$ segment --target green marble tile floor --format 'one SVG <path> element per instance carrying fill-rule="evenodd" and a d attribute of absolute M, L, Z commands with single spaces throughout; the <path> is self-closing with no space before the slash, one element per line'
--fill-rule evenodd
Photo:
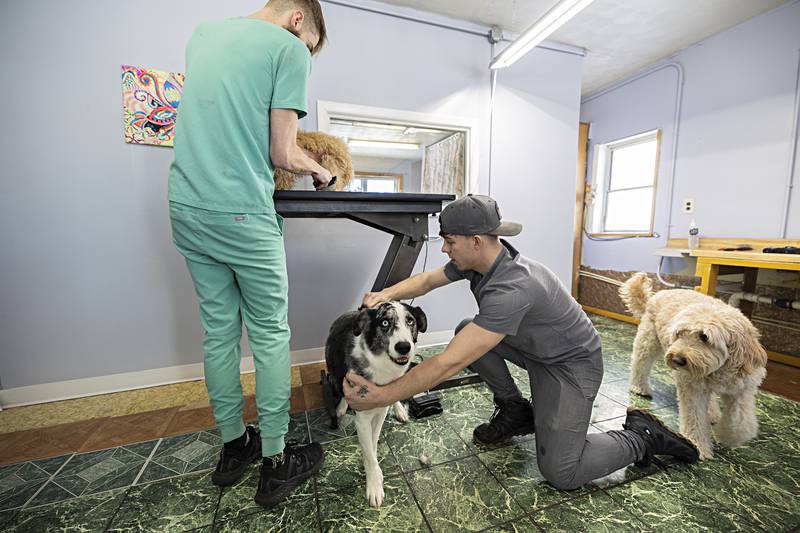
<path fill-rule="evenodd" d="M 284 504 L 266 511 L 252 501 L 259 476 L 255 464 L 237 485 L 221 490 L 209 481 L 221 441 L 216 431 L 207 431 L 91 452 L 0 467 L 0 531 L 39 532 L 52 531 L 276 532 L 365 531 L 432 531 L 436 532 L 623 531 L 798 531 L 800 516 L 800 404 L 768 393 L 759 393 L 758 408 L 761 430 L 755 441 L 736 449 L 716 449 L 716 458 L 693 466 L 677 465 L 624 468 L 572 492 L 557 491 L 544 480 L 536 465 L 535 436 L 519 437 L 502 446 L 484 447 L 471 442 L 472 429 L 492 414 L 491 393 L 481 384 L 441 391 L 444 414 L 403 425 L 388 417 L 379 447 L 386 497 L 381 509 L 371 509 L 365 499 L 365 478 L 351 414 L 338 430 L 330 430 L 323 409 L 292 415 L 288 439 L 322 442 L 328 460 L 319 474 L 297 489 Z M 674 383 L 664 365 L 656 365 L 653 373 L 654 399 L 646 400 L 628 394 L 627 372 L 635 326 L 592 315 L 604 345 L 605 377 L 593 410 L 591 432 L 621 429 L 627 404 L 651 409 L 674 429 L 678 425 Z M 524 370 L 512 368 L 512 374 L 525 394 L 530 392 Z M 422 357 L 432 357 L 444 347 L 425 348 Z M 430 465 L 419 462 L 421 452 L 428 456 Z"/>

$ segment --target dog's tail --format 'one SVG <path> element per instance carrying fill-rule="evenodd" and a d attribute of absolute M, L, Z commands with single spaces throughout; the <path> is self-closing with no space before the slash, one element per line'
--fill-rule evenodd
<path fill-rule="evenodd" d="M 653 293 L 651 281 L 644 272 L 639 272 L 633 276 L 622 285 L 619 290 L 619 294 L 629 311 L 637 318 L 641 317 L 645 310 L 647 302 Z"/>

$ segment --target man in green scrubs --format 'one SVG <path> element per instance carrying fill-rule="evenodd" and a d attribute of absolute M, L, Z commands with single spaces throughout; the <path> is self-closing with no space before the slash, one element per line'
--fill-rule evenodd
<path fill-rule="evenodd" d="M 296 145 L 297 121 L 307 113 L 307 85 L 312 55 L 321 50 L 327 34 L 319 0 L 271 0 L 263 8 L 247 17 L 200 23 L 186 47 L 186 79 L 178 119 L 168 188 L 173 241 L 186 261 L 196 292 L 205 335 L 203 340 L 205 380 L 216 422 L 224 443 L 212 481 L 223 487 L 240 480 L 248 465 L 264 457 L 256 501 L 263 506 L 272 506 L 318 470 L 324 458 L 320 444 L 290 445 L 283 442 L 289 424 L 290 372 L 287 277 L 281 218 L 275 211 L 273 200 L 275 167 L 312 175 L 316 189 L 327 185 L 332 176 Z M 256 372 L 256 397 L 260 431 L 244 425 L 240 373 L 242 321 L 246 326 Z"/>

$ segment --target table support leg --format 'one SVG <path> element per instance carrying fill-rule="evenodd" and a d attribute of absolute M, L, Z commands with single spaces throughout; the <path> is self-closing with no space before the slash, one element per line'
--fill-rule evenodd
<path fill-rule="evenodd" d="M 376 292 L 393 285 L 409 277 L 412 272 L 420 251 L 424 243 L 421 241 L 413 241 L 408 235 L 395 235 L 389 247 L 372 288 L 372 292 Z"/>
<path fill-rule="evenodd" d="M 743 289 L 744 292 L 755 293 L 758 271 L 756 268 L 744 268 Z M 739 307 L 743 314 L 748 317 L 751 317 L 755 307 L 753 302 L 742 300 Z"/>
<path fill-rule="evenodd" d="M 698 289 L 701 293 L 712 296 L 716 295 L 717 280 L 719 269 L 719 265 L 698 261 L 696 272 L 697 276 L 701 277 L 702 283 Z"/>

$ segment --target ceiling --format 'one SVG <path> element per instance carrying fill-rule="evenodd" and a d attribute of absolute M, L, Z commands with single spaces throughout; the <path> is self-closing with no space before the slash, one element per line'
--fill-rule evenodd
<path fill-rule="evenodd" d="M 582 94 L 588 95 L 596 92 L 656 61 L 791 0 L 596 0 L 547 39 L 587 49 L 583 72 Z M 520 34 L 559 0 L 381 0 L 385 3 L 441 14 L 489 26 L 498 26 L 509 32 Z"/>

